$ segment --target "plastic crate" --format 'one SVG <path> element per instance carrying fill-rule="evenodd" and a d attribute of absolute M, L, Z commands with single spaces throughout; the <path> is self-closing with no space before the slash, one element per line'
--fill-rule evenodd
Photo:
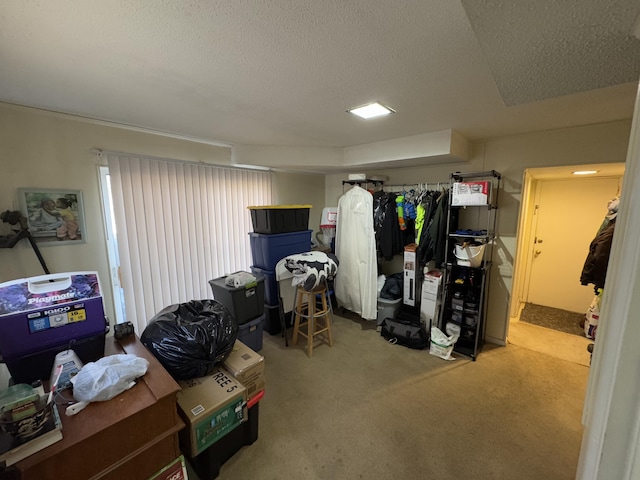
<path fill-rule="evenodd" d="M 254 266 L 249 267 L 254 275 L 261 275 L 264 279 L 264 295 L 265 305 L 275 306 L 279 305 L 279 301 L 278 286 L 274 270 L 267 270 Z"/>
<path fill-rule="evenodd" d="M 257 284 L 253 286 L 235 288 L 225 284 L 226 277 L 222 277 L 208 281 L 211 287 L 213 292 L 214 299 L 218 301 L 226 307 L 239 325 L 244 324 L 264 314 L 264 277 L 254 274 L 257 280 Z"/>
<path fill-rule="evenodd" d="M 204 451 L 195 457 L 189 458 L 188 461 L 199 478 L 204 479 L 213 479 L 218 477 L 221 466 L 244 446 L 253 444 L 258 439 L 259 429 L 259 400 L 264 396 L 264 390 L 248 402 L 248 421 L 240 425 L 230 432 Z"/>
<path fill-rule="evenodd" d="M 281 307 L 278 305 L 271 306 L 269 305 L 265 305 L 265 319 L 263 327 L 263 330 L 266 331 L 271 335 L 275 335 L 280 334 L 282 330 L 280 320 L 280 313 Z M 289 328 L 293 326 L 292 312 L 287 312 L 285 315 L 285 327 Z"/>
<path fill-rule="evenodd" d="M 386 299 L 378 296 L 377 303 L 377 325 L 381 325 L 383 320 L 386 318 L 391 318 L 395 319 L 399 311 L 402 299 L 401 298 L 395 299 Z"/>
<path fill-rule="evenodd" d="M 255 319 L 240 325 L 237 337 L 240 341 L 256 352 L 260 351 L 263 346 L 263 329 L 265 316 L 263 315 Z"/>
<path fill-rule="evenodd" d="M 252 232 L 249 233 L 253 262 L 253 266 L 267 270 L 274 271 L 277 263 L 283 258 L 290 255 L 311 251 L 311 240 L 312 230 L 305 230 L 299 232 L 276 234 L 264 234 Z"/>
<path fill-rule="evenodd" d="M 251 215 L 254 233 L 273 234 L 285 233 L 306 230 L 308 227 L 310 205 L 276 205 L 272 206 L 250 206 Z"/>

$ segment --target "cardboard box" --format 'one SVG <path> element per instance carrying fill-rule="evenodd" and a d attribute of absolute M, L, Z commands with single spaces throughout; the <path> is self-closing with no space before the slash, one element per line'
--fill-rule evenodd
<path fill-rule="evenodd" d="M 432 270 L 425 273 L 422 287 L 422 291 L 423 295 L 426 293 L 432 294 L 437 296 L 440 292 L 440 288 L 442 277 L 442 273 L 437 270 Z"/>
<path fill-rule="evenodd" d="M 416 292 L 419 292 L 416 285 L 416 255 L 417 245 L 413 242 L 412 244 L 406 245 L 404 249 L 404 260 L 403 301 L 404 305 L 412 306 L 416 306 Z"/>
<path fill-rule="evenodd" d="M 452 187 L 452 206 L 485 205 L 489 203 L 490 181 L 478 181 L 476 182 L 455 182 Z"/>
<path fill-rule="evenodd" d="M 428 331 L 430 331 L 431 326 L 437 325 L 439 309 L 439 299 L 438 295 L 429 292 L 429 288 L 426 281 L 423 284 L 420 306 L 420 318 L 425 324 Z"/>
<path fill-rule="evenodd" d="M 247 396 L 249 400 L 266 388 L 265 374 L 265 366 L 264 357 L 253 350 L 237 339 L 230 354 L 224 363 L 225 369 L 237 380 L 244 385 L 247 390 Z"/>
<path fill-rule="evenodd" d="M 147 480 L 188 480 L 188 474 L 183 454 L 180 456 L 151 477 Z"/>
<path fill-rule="evenodd" d="M 53 407 L 53 402 L 47 402 L 47 396 L 42 396 L 40 401 L 45 407 L 14 425 L 4 425 L 3 429 L 8 431 L 4 432 L 0 443 L 0 465 L 8 467 L 41 450 L 63 439 L 62 425 L 57 408 Z M 18 435 L 25 433 L 25 426 L 27 429 L 40 428 L 34 436 L 22 437 Z"/>
<path fill-rule="evenodd" d="M 247 405 L 247 389 L 221 366 L 208 376 L 178 382 L 183 390 L 178 393 L 177 398 L 179 408 L 178 412 L 188 426 L 180 432 L 181 447 L 191 456 L 196 456 L 239 425 L 248 419 Z"/>

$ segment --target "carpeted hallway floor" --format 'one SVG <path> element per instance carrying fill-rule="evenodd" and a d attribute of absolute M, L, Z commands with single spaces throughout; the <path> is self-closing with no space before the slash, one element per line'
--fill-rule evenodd
<path fill-rule="evenodd" d="M 580 322 L 585 320 L 585 313 L 578 313 L 546 306 L 529 303 L 525 303 L 519 318 L 521 322 L 524 322 L 559 331 L 584 337 L 584 328 L 580 326 Z"/>
<path fill-rule="evenodd" d="M 302 345 L 286 348 L 282 337 L 265 334 L 263 350 L 267 371 L 267 389 L 259 411 L 259 438 L 253 445 L 244 447 L 222 466 L 218 479 L 274 480 L 287 479 L 397 479 L 411 478 L 446 480 L 467 479 L 574 479 L 582 436 L 581 415 L 589 368 L 518 346 L 498 347 L 487 345 L 475 363 L 461 357 L 451 363 L 428 353 L 386 343 L 375 330 L 365 328 L 355 321 L 336 316 L 334 323 L 334 348 L 322 345 L 315 349 L 313 358 L 308 358 Z"/>

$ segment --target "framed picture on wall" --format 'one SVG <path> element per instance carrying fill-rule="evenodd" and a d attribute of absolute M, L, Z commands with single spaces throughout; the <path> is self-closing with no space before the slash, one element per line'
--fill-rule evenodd
<path fill-rule="evenodd" d="M 81 191 L 75 190 L 40 188 L 19 188 L 18 193 L 21 211 L 25 215 L 30 233 L 37 243 L 43 245 L 54 245 L 77 244 L 86 242 L 86 229 L 84 219 L 84 210 Z"/>

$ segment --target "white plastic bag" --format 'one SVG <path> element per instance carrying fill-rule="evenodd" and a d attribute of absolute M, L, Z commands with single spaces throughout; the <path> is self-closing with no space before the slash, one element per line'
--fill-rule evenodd
<path fill-rule="evenodd" d="M 117 354 L 104 357 L 95 362 L 90 362 L 83 366 L 76 376 L 72 378 L 74 398 L 79 401 L 88 402 L 109 400 L 117 395 L 130 388 L 135 384 L 135 379 L 145 374 L 150 364 L 146 359 L 129 354 Z"/>
<path fill-rule="evenodd" d="M 377 277 L 377 296 L 380 297 L 380 294 L 385 284 L 386 280 L 386 276 L 382 274 Z"/>
<path fill-rule="evenodd" d="M 257 279 L 255 276 L 250 273 L 242 271 L 226 276 L 225 283 L 226 285 L 235 288 L 245 287 L 247 285 L 251 285 L 256 283 Z"/>
<path fill-rule="evenodd" d="M 430 354 L 437 356 L 446 360 L 456 360 L 452 355 L 453 347 L 460 335 L 454 335 L 448 336 L 436 327 L 431 327 Z"/>

